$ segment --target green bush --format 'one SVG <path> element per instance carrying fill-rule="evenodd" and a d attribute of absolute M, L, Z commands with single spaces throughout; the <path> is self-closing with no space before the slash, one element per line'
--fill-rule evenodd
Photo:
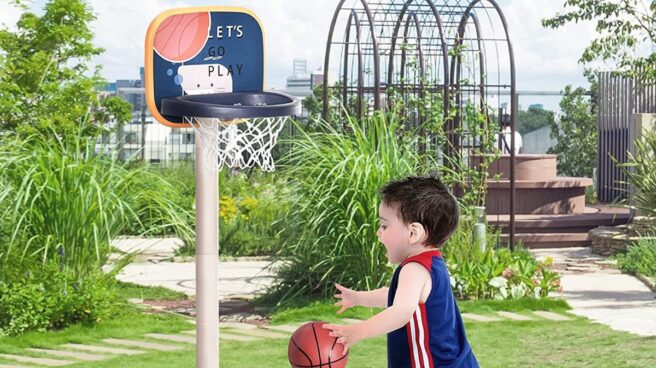
<path fill-rule="evenodd" d="M 111 278 L 98 271 L 86 275 L 82 278 L 76 275 L 73 270 L 64 268 L 56 262 L 48 262 L 42 265 L 17 261 L 6 261 L 0 271 L 0 336 L 15 336 L 34 329 L 39 331 L 60 329 L 75 323 L 95 324 L 108 317 L 111 313 L 115 297 L 112 287 L 113 282 Z"/>
<path fill-rule="evenodd" d="M 635 274 L 639 273 L 651 277 L 656 277 L 656 240 L 650 239 L 641 239 L 636 244 L 629 246 L 626 253 L 617 255 L 618 265 L 623 271 L 631 274 Z"/>

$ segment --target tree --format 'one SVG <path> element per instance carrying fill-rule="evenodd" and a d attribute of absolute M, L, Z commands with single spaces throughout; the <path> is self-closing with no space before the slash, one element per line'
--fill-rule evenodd
<path fill-rule="evenodd" d="M 547 110 L 537 108 L 529 107 L 528 111 L 519 111 L 519 132 L 523 135 L 539 129 L 545 127 L 550 126 L 554 121 L 554 112 Z"/>
<path fill-rule="evenodd" d="M 559 105 L 562 111 L 558 122 L 550 122 L 551 137 L 557 140 L 557 144 L 547 151 L 551 154 L 558 154 L 558 173 L 562 175 L 580 177 L 592 177 L 597 161 L 596 153 L 597 149 L 597 106 L 595 97 L 590 99 L 585 96 L 586 92 L 584 88 L 579 87 L 574 90 L 569 84 L 565 88 L 563 98 Z M 596 91 L 596 82 L 591 78 L 592 91 Z"/>
<path fill-rule="evenodd" d="M 126 121 L 130 119 L 127 103 L 116 97 L 101 99 L 98 92 L 107 82 L 100 76 L 100 66 L 95 66 L 91 74 L 89 65 L 91 58 L 102 53 L 103 49 L 93 46 L 93 34 L 89 28 L 89 23 L 96 18 L 84 0 L 51 0 L 45 4 L 43 16 L 38 16 L 30 12 L 23 0 L 14 0 L 12 5 L 21 7 L 23 11 L 14 32 L 7 29 L 0 29 L 0 110 L 0 131 L 29 132 L 40 131 L 46 134 L 48 125 L 63 137 L 81 128 L 84 134 L 96 135 L 102 127 L 94 122 L 105 121 L 107 115 L 112 115 L 119 121 Z"/>
<path fill-rule="evenodd" d="M 568 23 L 583 21 L 596 21 L 596 29 L 600 36 L 594 40 L 584 51 L 579 62 L 588 65 L 594 61 L 614 62 L 619 74 L 631 77 L 637 77 L 637 70 L 644 70 L 640 77 L 647 79 L 656 78 L 656 52 L 652 50 L 648 56 L 639 56 L 638 49 L 642 46 L 656 44 L 656 0 L 565 0 L 564 5 L 573 9 L 562 14 L 558 13 L 554 17 L 542 20 L 542 25 L 549 28 L 556 29 Z"/>

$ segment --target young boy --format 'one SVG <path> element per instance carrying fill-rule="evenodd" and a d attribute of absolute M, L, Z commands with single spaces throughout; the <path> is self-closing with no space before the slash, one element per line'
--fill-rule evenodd
<path fill-rule="evenodd" d="M 399 264 L 393 275 L 390 287 L 365 292 L 352 290 L 336 284 L 341 293 L 334 296 L 342 299 L 334 304 L 342 306 L 338 314 L 353 306 L 386 307 L 384 311 L 365 321 L 351 325 L 324 324 L 324 328 L 331 329 L 330 335 L 338 338 L 337 342 L 344 344 L 344 353 L 352 345 L 361 340 L 387 333 L 388 368 L 462 367 L 467 368 L 479 366 L 467 340 L 462 319 L 450 285 L 450 278 L 439 248 L 445 243 L 457 228 L 459 217 L 458 203 L 445 186 L 436 176 L 423 177 L 411 177 L 389 183 L 381 189 L 382 199 L 379 209 L 380 223 L 377 235 L 386 248 L 390 263 Z"/>

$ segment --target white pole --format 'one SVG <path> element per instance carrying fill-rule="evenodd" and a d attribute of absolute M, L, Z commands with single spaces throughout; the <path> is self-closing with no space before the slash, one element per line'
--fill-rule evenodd
<path fill-rule="evenodd" d="M 196 158 L 195 166 L 196 182 L 196 300 L 197 304 L 196 327 L 197 350 L 196 354 L 197 368 L 219 368 L 219 340 L 218 329 L 219 325 L 218 280 L 217 274 L 218 250 L 218 174 L 206 167 L 208 161 L 202 146 L 202 141 L 213 142 L 213 137 L 206 136 L 202 140 L 196 132 L 195 142 Z M 213 134 L 205 132 L 202 134 Z"/>

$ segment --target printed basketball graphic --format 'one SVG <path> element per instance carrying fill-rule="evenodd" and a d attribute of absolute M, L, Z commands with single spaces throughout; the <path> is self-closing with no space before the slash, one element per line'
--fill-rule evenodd
<path fill-rule="evenodd" d="M 153 47 L 158 54 L 163 58 L 172 62 L 185 62 L 195 57 L 203 48 L 208 38 L 210 23 L 210 14 L 207 12 L 199 12 L 197 13 L 191 13 L 174 15 L 169 17 L 161 23 L 155 34 Z"/>

